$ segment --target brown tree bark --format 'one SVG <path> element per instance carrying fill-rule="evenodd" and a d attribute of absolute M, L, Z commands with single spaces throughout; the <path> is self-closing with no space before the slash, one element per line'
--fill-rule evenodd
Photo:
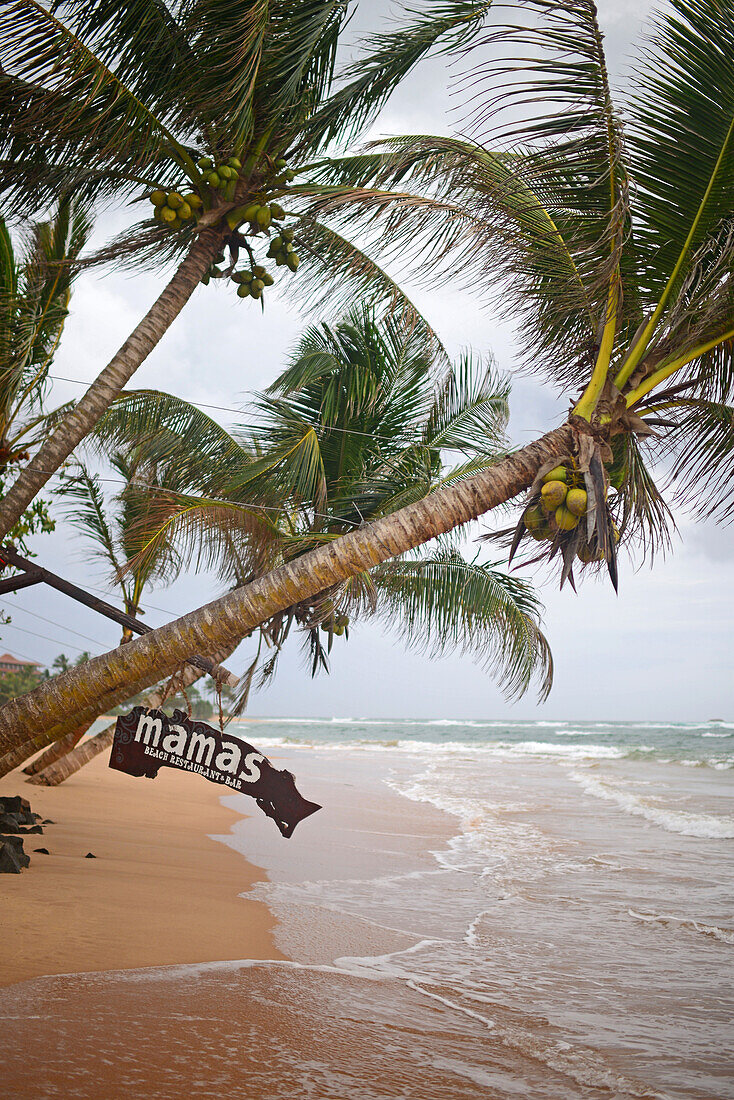
<path fill-rule="evenodd" d="M 32 776 L 55 763 L 76 747 L 88 728 L 87 724 L 78 727 L 70 733 L 55 742 L 44 752 L 23 769 L 24 773 Z"/>
<path fill-rule="evenodd" d="M 97 756 L 111 746 L 114 738 L 116 722 L 112 722 L 104 730 L 85 740 L 75 748 L 62 756 L 57 762 L 53 762 L 29 778 L 28 782 L 38 785 L 53 786 L 59 785 Z M 186 665 L 182 674 L 183 685 L 188 688 L 205 674 L 194 666 Z M 145 697 L 144 704 L 151 708 L 160 707 L 164 701 L 164 689 L 160 688 Z M 229 656 L 231 648 L 217 655 L 215 659 L 219 662 L 224 660 Z"/>
<path fill-rule="evenodd" d="M 21 473 L 0 504 L 0 541 L 5 537 L 37 494 L 75 448 L 93 428 L 138 368 L 158 343 L 190 298 L 221 246 L 225 230 L 211 227 L 204 230 L 194 242 L 180 266 L 151 308 L 109 363 Z"/>
<path fill-rule="evenodd" d="M 44 747 L 65 737 L 81 725 L 87 728 L 100 716 L 148 688 L 159 679 L 168 678 L 181 668 L 182 662 L 175 662 L 163 668 L 157 675 L 146 672 L 142 678 L 136 681 L 126 681 L 113 690 L 98 698 L 91 704 L 79 711 L 70 711 L 61 721 L 49 726 L 37 728 L 34 734 L 24 742 L 17 744 L 10 750 L 0 757 L 0 777 L 14 770 Z M 215 665 L 222 672 L 236 679 L 224 666 Z M 222 651 L 227 657 L 240 641 L 230 648 Z M 204 675 L 201 669 L 191 665 L 200 675 Z M 212 658 L 215 662 L 219 658 Z"/>
<path fill-rule="evenodd" d="M 138 680 L 148 672 L 153 679 L 194 652 L 207 653 L 244 636 L 279 611 L 472 520 L 529 487 L 542 463 L 562 458 L 575 448 L 575 430 L 567 423 L 486 470 L 353 531 L 286 564 L 264 576 L 112 652 L 93 659 L 78 669 L 73 669 L 0 707 L 0 754 L 27 740 L 33 731 L 62 721 L 69 713 L 77 716 L 122 684 Z"/>

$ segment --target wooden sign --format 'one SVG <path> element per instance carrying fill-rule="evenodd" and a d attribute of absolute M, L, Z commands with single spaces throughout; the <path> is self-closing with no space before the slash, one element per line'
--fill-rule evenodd
<path fill-rule="evenodd" d="M 273 819 L 284 837 L 290 837 L 299 821 L 321 809 L 319 805 L 304 799 L 296 789 L 293 775 L 288 771 L 275 769 L 266 757 L 250 744 L 220 731 L 198 720 L 188 718 L 182 710 L 175 710 L 170 717 L 162 711 L 139 706 L 117 720 L 109 766 L 131 775 L 155 778 L 161 765 L 196 773 L 213 782 L 224 784 L 233 790 L 253 796 L 259 807 Z"/>

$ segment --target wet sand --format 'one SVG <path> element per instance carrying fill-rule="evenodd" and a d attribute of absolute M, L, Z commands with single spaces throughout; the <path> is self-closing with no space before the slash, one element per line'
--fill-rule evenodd
<path fill-rule="evenodd" d="M 18 771 L 0 780 L 0 794 L 27 797 L 34 812 L 54 821 L 42 834 L 23 838 L 32 864 L 19 875 L 3 875 L 0 881 L 0 984 L 5 985 L 40 976 L 239 958 L 282 959 L 272 940 L 273 920 L 265 904 L 240 896 L 265 875 L 238 853 L 210 837 L 226 833 L 242 816 L 221 805 L 219 788 L 194 775 L 163 768 L 155 781 L 131 777 L 110 769 L 103 754 L 58 788 L 29 786 Z M 38 846 L 48 848 L 50 855 L 33 853 Z M 84 858 L 91 851 L 96 859 Z"/>

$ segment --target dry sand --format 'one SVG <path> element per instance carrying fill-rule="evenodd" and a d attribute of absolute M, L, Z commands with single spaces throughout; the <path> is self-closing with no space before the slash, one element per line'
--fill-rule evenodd
<path fill-rule="evenodd" d="M 106 754 L 96 759 L 57 789 L 26 785 L 20 771 L 0 779 L 0 794 L 28 797 L 33 811 L 56 822 L 39 835 L 25 836 L 25 851 L 31 855 L 31 865 L 19 875 L 3 875 L 0 880 L 0 986 L 44 975 L 232 959 L 282 959 L 272 940 L 273 920 L 264 904 L 240 896 L 265 874 L 229 847 L 210 838 L 212 834 L 227 834 L 239 815 L 221 805 L 219 789 L 194 775 L 162 768 L 156 781 L 131 777 L 108 768 Z M 50 855 L 33 854 L 36 847 L 48 848 Z M 97 858 L 84 858 L 91 851 Z"/>

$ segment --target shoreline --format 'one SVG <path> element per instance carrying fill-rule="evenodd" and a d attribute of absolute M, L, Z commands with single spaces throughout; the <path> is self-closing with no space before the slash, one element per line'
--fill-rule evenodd
<path fill-rule="evenodd" d="M 21 795 L 29 800 L 33 811 L 56 822 L 22 838 L 32 864 L 18 875 L 3 875 L 0 881 L 0 987 L 47 976 L 219 961 L 236 958 L 283 959 L 273 940 L 274 919 L 264 902 L 246 897 L 253 884 L 267 878 L 266 873 L 216 837 L 227 836 L 243 814 L 223 805 L 218 788 L 191 774 L 163 768 L 155 781 L 131 777 L 108 768 L 106 757 L 97 758 L 59 787 L 29 786 L 20 770 L 0 779 L 0 795 Z M 38 847 L 48 848 L 50 855 L 33 852 Z"/>

